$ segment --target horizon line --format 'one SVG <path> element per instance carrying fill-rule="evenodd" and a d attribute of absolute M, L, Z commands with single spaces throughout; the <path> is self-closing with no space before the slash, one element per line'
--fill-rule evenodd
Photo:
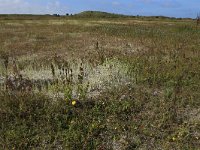
<path fill-rule="evenodd" d="M 106 11 L 90 10 L 84 10 L 86 11 L 81 11 L 77 13 L 67 13 L 67 11 L 64 15 L 62 12 L 62 14 L 56 13 L 43 13 L 45 14 L 41 13 L 8 13 L 6 14 L 0 13 L 0 15 L 28 15 L 43 16 L 48 16 L 46 15 L 52 16 L 58 14 L 56 15 L 63 16 L 67 16 L 66 14 L 68 14 L 69 16 L 73 15 L 71 16 L 77 15 L 84 12 L 94 12 L 107 13 L 115 15 L 120 15 L 126 17 L 124 16 L 129 17 L 163 17 L 168 18 L 181 19 L 179 18 L 184 19 L 195 19 L 197 18 L 187 17 L 178 17 L 163 15 L 142 15 L 136 14 L 138 15 L 132 15 L 120 13 L 115 13 Z"/>

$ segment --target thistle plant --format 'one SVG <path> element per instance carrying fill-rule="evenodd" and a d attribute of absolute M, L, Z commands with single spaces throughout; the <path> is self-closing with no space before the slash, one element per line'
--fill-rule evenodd
<path fill-rule="evenodd" d="M 100 64 L 104 64 L 103 63 L 105 60 L 105 52 L 103 48 L 99 46 L 99 42 L 97 40 L 95 47 L 95 49 L 98 55 L 99 61 L 100 59 Z"/>
<path fill-rule="evenodd" d="M 81 65 L 79 69 L 78 80 L 80 85 L 81 84 L 83 83 L 84 75 L 83 63 L 81 63 Z"/>
<path fill-rule="evenodd" d="M 51 68 L 52 76 L 55 77 L 55 69 L 53 63 L 51 63 Z"/>
<path fill-rule="evenodd" d="M 197 18 L 196 19 L 197 23 L 197 27 L 200 23 L 200 12 L 198 15 L 197 13 Z"/>

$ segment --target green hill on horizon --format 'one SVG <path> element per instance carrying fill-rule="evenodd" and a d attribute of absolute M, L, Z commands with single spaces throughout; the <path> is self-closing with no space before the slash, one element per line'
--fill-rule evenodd
<path fill-rule="evenodd" d="M 131 16 L 119 14 L 105 12 L 97 11 L 83 11 L 83 12 L 76 14 L 75 15 L 75 16 L 84 17 L 97 17 L 110 18 L 125 17 L 131 17 Z"/>

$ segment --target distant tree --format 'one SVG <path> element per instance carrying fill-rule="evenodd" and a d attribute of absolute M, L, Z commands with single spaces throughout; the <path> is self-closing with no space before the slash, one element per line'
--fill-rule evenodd
<path fill-rule="evenodd" d="M 53 16 L 57 17 L 61 17 L 60 16 L 59 14 L 53 14 Z"/>
<path fill-rule="evenodd" d="M 69 16 L 69 13 L 66 13 L 66 16 Z"/>
<path fill-rule="evenodd" d="M 198 15 L 197 13 L 197 18 L 196 19 L 197 23 L 197 27 L 200 23 L 200 12 Z"/>

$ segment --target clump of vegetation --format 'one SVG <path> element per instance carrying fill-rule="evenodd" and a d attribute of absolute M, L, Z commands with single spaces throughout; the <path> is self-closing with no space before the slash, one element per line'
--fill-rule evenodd
<path fill-rule="evenodd" d="M 29 16 L 21 16 L 24 20 L 1 20 L 1 31 L 0 44 L 2 45 L 0 55 L 0 149 L 125 149 L 198 149 L 200 145 L 200 122 L 199 118 L 200 94 L 199 47 L 200 39 L 199 29 L 192 20 L 183 19 L 179 20 L 174 19 L 168 20 L 150 18 L 118 18 L 112 19 L 100 18 L 75 18 L 71 20 L 50 16 L 33 20 L 29 20 Z"/>

